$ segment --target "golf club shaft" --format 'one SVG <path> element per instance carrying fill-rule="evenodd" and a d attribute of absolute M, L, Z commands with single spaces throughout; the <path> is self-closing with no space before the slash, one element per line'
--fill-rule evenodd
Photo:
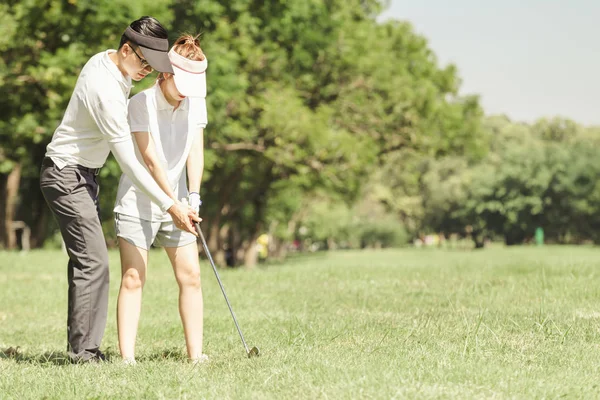
<path fill-rule="evenodd" d="M 236 327 L 246 351 L 246 353 L 249 353 L 249 350 L 237 321 L 233 310 L 231 306 L 221 281 L 215 265 L 203 234 L 198 222 L 195 222 L 195 227 L 199 234 L 202 242 L 203 247 L 211 265 L 221 290 L 234 321 Z"/>

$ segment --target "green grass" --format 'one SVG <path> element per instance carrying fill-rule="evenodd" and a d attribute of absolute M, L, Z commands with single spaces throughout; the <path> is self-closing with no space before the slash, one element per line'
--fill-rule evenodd
<path fill-rule="evenodd" d="M 108 325 L 103 345 L 114 361 L 103 365 L 72 365 L 64 363 L 66 340 L 66 256 L 60 252 L 0 253 L 0 350 L 0 398 L 178 398 L 245 399 L 448 398 L 597 398 L 600 393 L 600 249 L 585 247 L 519 248 L 476 251 L 403 250 L 324 253 L 252 270 L 223 270 L 220 274 L 248 343 L 261 348 L 261 358 L 247 359 L 209 264 L 202 262 L 205 309 L 205 351 L 211 358 L 211 364 L 195 368 L 185 362 L 185 347 L 177 307 L 177 287 L 166 257 L 161 251 L 152 252 L 137 345 L 138 365 L 130 368 L 118 363 L 115 311 L 120 269 L 117 252 L 111 252 L 111 294 Z M 20 346 L 16 356 L 5 349 Z"/>

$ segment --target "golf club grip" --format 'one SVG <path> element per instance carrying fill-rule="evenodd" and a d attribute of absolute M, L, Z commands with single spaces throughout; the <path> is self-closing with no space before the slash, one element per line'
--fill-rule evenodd
<path fill-rule="evenodd" d="M 247 353 L 249 353 L 249 350 L 237 321 L 233 310 L 231 306 L 217 271 L 216 266 L 213 260 L 204 236 L 202 231 L 198 222 L 194 222 L 195 227 L 200 237 L 205 252 L 213 269 L 216 278 L 221 290 L 231 314 L 235 325 Z"/>

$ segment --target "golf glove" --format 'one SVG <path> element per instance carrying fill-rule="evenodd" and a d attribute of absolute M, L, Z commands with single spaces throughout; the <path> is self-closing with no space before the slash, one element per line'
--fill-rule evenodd
<path fill-rule="evenodd" d="M 202 204 L 199 193 L 193 192 L 188 195 L 189 203 L 190 207 L 199 215 L 199 211 L 200 207 Z"/>

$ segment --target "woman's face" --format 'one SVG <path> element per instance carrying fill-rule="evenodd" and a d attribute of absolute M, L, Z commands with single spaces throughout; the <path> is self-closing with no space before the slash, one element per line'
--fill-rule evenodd
<path fill-rule="evenodd" d="M 165 93 L 166 97 L 170 98 L 173 100 L 177 101 L 181 101 L 185 99 L 185 96 L 180 93 L 177 88 L 175 84 L 175 81 L 172 74 L 165 74 L 165 81 L 163 89 Z"/>
<path fill-rule="evenodd" d="M 135 81 L 139 81 L 154 70 L 143 57 L 141 50 L 135 45 L 127 43 L 122 46 L 121 50 L 123 57 L 123 66 L 127 74 Z"/>

